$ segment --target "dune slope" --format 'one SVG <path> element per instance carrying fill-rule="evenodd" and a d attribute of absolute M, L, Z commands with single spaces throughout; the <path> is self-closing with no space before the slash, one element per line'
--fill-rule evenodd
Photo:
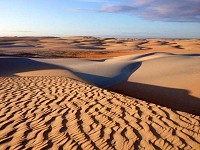
<path fill-rule="evenodd" d="M 18 58 L 6 57 L 0 58 L 0 67 L 3 71 L 0 72 L 0 76 L 64 76 L 95 85 L 102 88 L 107 88 L 113 91 L 133 97 L 151 102 L 177 110 L 188 112 L 193 114 L 200 115 L 200 73 L 200 54 L 185 54 L 177 55 L 169 53 L 149 53 L 147 54 L 133 55 L 117 57 L 105 60 L 94 60 L 74 59 L 70 58 L 66 59 L 38 59 Z"/>
<path fill-rule="evenodd" d="M 131 61 L 137 61 L 141 62 L 141 66 L 133 73 L 128 77 L 128 79 L 109 87 L 110 90 L 127 95 L 140 99 L 155 103 L 161 105 L 174 109 L 183 111 L 195 114 L 200 115 L 200 70 L 200 55 L 176 55 L 161 53 L 152 54 L 140 55 L 132 59 Z"/>

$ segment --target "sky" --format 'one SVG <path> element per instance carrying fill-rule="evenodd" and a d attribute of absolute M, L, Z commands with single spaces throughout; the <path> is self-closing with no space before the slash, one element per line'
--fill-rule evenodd
<path fill-rule="evenodd" d="M 200 38 L 200 0 L 0 0 L 0 36 L 58 36 L 62 37 L 69 36 L 90 36 L 113 37 L 148 38 Z"/>

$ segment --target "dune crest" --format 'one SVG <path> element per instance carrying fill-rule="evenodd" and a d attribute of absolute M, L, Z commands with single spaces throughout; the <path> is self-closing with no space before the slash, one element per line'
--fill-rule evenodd
<path fill-rule="evenodd" d="M 90 60 L 70 58 L 54 59 L 20 58 L 6 57 L 0 58 L 0 68 L 4 71 L 0 72 L 0 76 L 64 76 L 97 86 L 103 88 L 107 88 L 113 91 L 136 98 L 144 100 L 174 109 L 198 115 L 200 115 L 200 92 L 199 88 L 200 78 L 200 54 L 183 54 L 161 53 L 149 53 L 147 54 L 133 55 L 116 57 L 104 60 Z"/>
<path fill-rule="evenodd" d="M 200 149 L 200 93 L 199 88 L 200 78 L 200 40 L 196 39 L 185 40 L 169 39 L 131 39 L 103 38 L 75 36 L 66 38 L 50 37 L 8 37 L 0 38 L 0 149 L 60 149 L 81 149 L 85 150 L 96 149 L 104 150 L 139 149 Z"/>

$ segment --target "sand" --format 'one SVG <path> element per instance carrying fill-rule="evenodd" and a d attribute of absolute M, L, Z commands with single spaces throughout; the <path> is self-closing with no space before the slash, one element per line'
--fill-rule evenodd
<path fill-rule="evenodd" d="M 0 72 L 0 76 L 63 76 L 91 84 L 102 88 L 106 88 L 112 91 L 151 102 L 174 109 L 198 115 L 200 115 L 200 85 L 199 87 L 200 79 L 200 54 L 182 54 L 162 53 L 156 52 L 158 53 L 152 53 L 133 55 L 116 57 L 104 60 L 91 60 L 68 58 L 55 59 L 27 58 L 22 58 L 2 57 L 0 60 L 0 68 L 5 71 Z"/>
<path fill-rule="evenodd" d="M 200 149 L 200 132 L 199 127 L 200 117 L 190 114 L 178 111 L 171 110 L 171 109 L 118 94 L 83 83 L 63 77 L 1 77 L 0 80 L 1 85 L 0 90 L 0 97 L 1 101 L 0 106 L 0 145 L 1 149 L 64 149 Z"/>
<path fill-rule="evenodd" d="M 12 38 L 0 38 L 0 60 L 0 149 L 103 149 L 200 149 L 200 66 L 200 55 L 199 40 L 139 39 L 126 39 L 83 37 L 54 38 L 34 37 Z M 67 57 L 79 57 L 77 58 L 65 58 Z"/>
<path fill-rule="evenodd" d="M 137 54 L 142 54 L 156 52 L 165 52 L 177 54 L 184 54 L 188 53 L 189 54 L 194 53 L 192 54 L 200 53 L 200 39 L 135 39 L 127 38 L 123 39 L 115 38 L 88 37 L 83 36 L 76 36 L 72 37 L 68 37 L 64 38 L 58 37 L 0 37 L 0 56 L 14 56 L 23 57 L 46 58 L 55 58 L 59 57 L 67 58 L 65 57 L 72 58 L 76 58 L 99 59 L 105 59 L 124 55 Z"/>
<path fill-rule="evenodd" d="M 141 55 L 135 58 L 134 61 L 138 61 L 141 63 L 140 67 L 129 76 L 128 79 L 116 84 L 112 86 L 108 88 L 113 91 L 151 102 L 174 109 L 183 111 L 195 114 L 200 116 L 200 66 L 200 55 L 175 55 L 163 53 L 151 54 Z"/>

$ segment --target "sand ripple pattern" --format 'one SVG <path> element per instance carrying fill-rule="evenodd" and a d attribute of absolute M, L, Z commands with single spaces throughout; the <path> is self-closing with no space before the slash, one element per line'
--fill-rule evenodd
<path fill-rule="evenodd" d="M 105 90 L 63 77 L 5 77 L 0 79 L 0 149 L 31 149 L 35 150 L 42 149 L 81 149 L 94 149 L 107 150 L 112 149 L 116 150 L 143 149 L 200 149 L 200 117 L 179 111 L 174 111 L 170 109 L 128 97 Z"/>

